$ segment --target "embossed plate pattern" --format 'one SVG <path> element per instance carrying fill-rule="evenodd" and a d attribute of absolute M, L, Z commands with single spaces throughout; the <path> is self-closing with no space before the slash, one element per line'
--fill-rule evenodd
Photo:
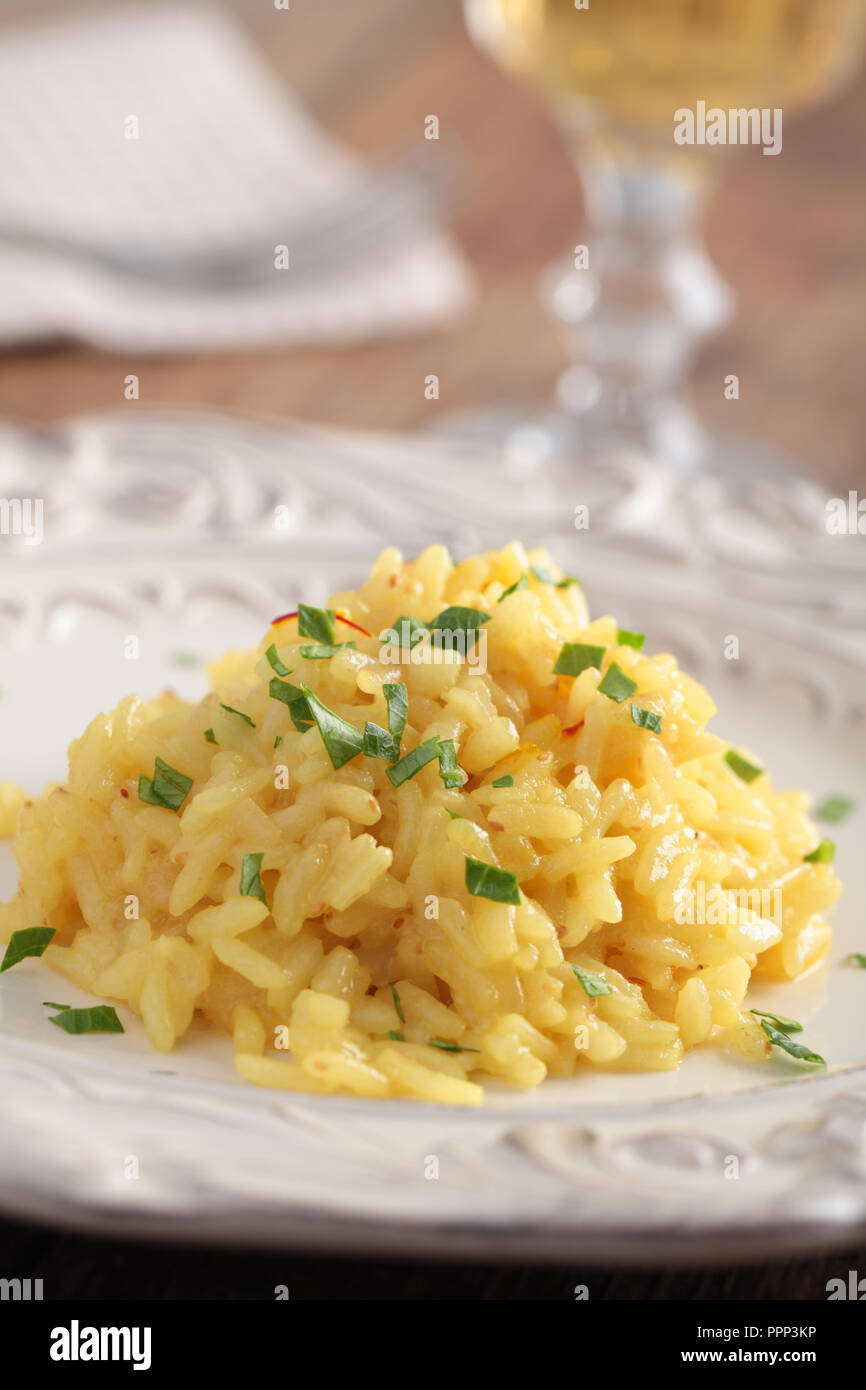
<path fill-rule="evenodd" d="M 408 553 L 441 538 L 460 552 L 509 539 L 546 540 L 565 567 L 583 576 L 593 612 L 610 609 L 657 648 L 672 648 L 718 699 L 717 726 L 761 752 L 778 783 L 846 793 L 866 804 L 866 714 L 862 550 L 854 537 L 827 540 L 822 494 L 807 484 L 686 483 L 626 459 L 601 478 L 574 467 L 535 474 L 504 470 L 500 461 L 448 452 L 439 441 L 351 435 L 187 413 L 125 414 L 71 422 L 53 431 L 0 430 L 0 494 L 44 499 L 44 543 L 0 537 L 0 771 L 33 789 L 63 772 L 65 746 L 93 714 L 132 689 L 153 691 L 168 683 L 191 697 L 205 687 L 202 670 L 178 661 L 254 641 L 272 613 L 355 581 L 381 545 L 395 542 Z M 802 983 L 756 991 L 752 1002 L 801 1018 L 808 1042 L 831 1061 L 818 1076 L 781 1059 L 759 1070 L 708 1051 L 691 1053 L 679 1073 L 648 1076 L 589 1075 L 524 1094 L 495 1089 L 480 1112 L 271 1093 L 246 1088 L 234 1079 L 229 1044 L 199 1029 L 168 1059 L 151 1052 L 138 1022 L 124 1013 L 124 1036 L 67 1038 L 48 1026 L 41 1000 L 57 992 L 57 979 L 34 961 L 0 977 L 0 1204 L 5 1210 L 89 1229 L 212 1240 L 475 1257 L 639 1262 L 761 1258 L 856 1240 L 866 1226 L 866 974 L 843 964 L 846 952 L 866 949 L 861 815 L 833 833 L 846 892 L 835 914 L 836 940 L 827 966 Z M 574 531 L 574 506 L 590 506 L 590 531 Z M 740 637 L 740 661 L 725 661 L 723 638 Z M 139 635 L 141 659 L 124 659 L 123 638 Z M 1 886 L 11 892 L 15 870 L 6 851 Z M 64 1000 L 88 1002 L 64 984 Z"/>

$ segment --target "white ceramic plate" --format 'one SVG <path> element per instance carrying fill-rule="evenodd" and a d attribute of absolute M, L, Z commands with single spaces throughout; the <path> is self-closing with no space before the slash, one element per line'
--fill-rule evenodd
<path fill-rule="evenodd" d="M 827 965 L 796 985 L 755 989 L 751 1003 L 800 1018 L 805 1040 L 831 1063 L 821 1074 L 779 1058 L 763 1069 L 698 1049 L 675 1075 L 585 1075 L 525 1094 L 496 1089 L 481 1112 L 265 1092 L 235 1080 L 230 1043 L 197 1028 L 169 1058 L 153 1053 L 137 1020 L 123 1009 L 124 1036 L 67 1037 L 51 1027 L 41 1001 L 92 1002 L 33 960 L 0 977 L 0 1205 L 8 1211 L 92 1230 L 413 1254 L 631 1262 L 759 1258 L 856 1240 L 866 1227 L 866 973 L 843 963 L 847 952 L 866 949 L 863 811 L 832 830 L 846 892 L 835 913 L 836 938 Z M 747 551 L 712 545 L 721 515 L 745 500 L 718 492 L 702 546 L 694 550 L 702 490 L 629 463 L 603 480 L 570 472 L 562 503 L 563 479 L 501 478 L 487 459 L 435 458 L 442 445 L 293 431 L 197 416 L 137 416 L 134 427 L 109 419 L 79 422 L 49 437 L 10 436 L 2 495 L 40 495 L 45 501 L 45 542 L 29 548 L 6 537 L 0 563 L 0 772 L 35 790 L 63 774 L 65 747 L 93 715 L 130 691 L 153 692 L 167 684 L 192 697 L 206 688 L 202 669 L 179 662 L 255 641 L 273 614 L 357 579 L 380 544 L 397 541 L 408 552 L 441 533 L 460 550 L 512 537 L 547 538 L 565 567 L 583 576 L 593 611 L 615 610 L 623 624 L 647 632 L 649 647 L 673 649 L 718 700 L 717 728 L 759 752 L 779 784 L 847 794 L 866 807 L 866 716 L 859 555 L 826 554 L 833 592 L 802 562 L 811 512 L 824 506 L 818 490 L 781 491 L 753 507 Z M 497 500 L 480 514 L 453 506 L 454 477 L 468 472 L 477 509 L 486 492 Z M 573 503 L 590 496 L 600 519 L 590 534 L 573 532 Z M 0 885 L 7 897 L 16 881 L 10 853 L 4 849 Z M 800 554 L 790 598 L 784 580 L 789 550 Z M 124 637 L 139 636 L 140 659 L 124 659 Z M 724 659 L 724 637 L 739 637 L 740 660 Z M 756 543 L 761 524 L 775 540 L 775 558 Z M 14 491 L 26 458 L 29 489 Z M 820 609 L 846 617 L 815 624 Z"/>

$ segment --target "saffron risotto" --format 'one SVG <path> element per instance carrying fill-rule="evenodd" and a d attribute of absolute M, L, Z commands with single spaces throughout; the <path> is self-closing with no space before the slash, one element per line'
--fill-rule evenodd
<path fill-rule="evenodd" d="M 69 781 L 20 809 L 14 849 L 20 869 L 18 894 L 0 910 L 0 941 L 33 925 L 56 929 L 43 961 L 85 990 L 128 1006 L 140 1016 L 155 1048 L 168 1053 L 198 1015 L 233 1038 L 238 1072 L 250 1083 L 293 1090 L 479 1105 L 491 1077 L 518 1088 L 591 1069 L 676 1069 L 685 1050 L 706 1043 L 764 1061 L 772 1045 L 744 1002 L 752 975 L 791 981 L 825 956 L 831 936 L 822 915 L 841 890 L 827 863 L 803 861 L 816 842 L 803 792 L 778 792 L 751 756 L 705 730 L 714 702 L 669 654 L 646 655 L 639 634 L 623 632 L 610 616 L 589 621 L 583 589 L 538 552 L 514 545 L 457 563 L 438 545 L 406 564 L 394 548 L 383 552 L 363 586 L 273 623 L 256 651 L 228 654 L 211 668 L 212 691 L 197 705 L 168 693 L 146 703 L 130 695 L 109 715 L 99 715 L 69 749 Z M 761 890 L 771 890 L 782 911 L 761 916 Z M 681 910 L 713 900 L 716 912 Z"/>

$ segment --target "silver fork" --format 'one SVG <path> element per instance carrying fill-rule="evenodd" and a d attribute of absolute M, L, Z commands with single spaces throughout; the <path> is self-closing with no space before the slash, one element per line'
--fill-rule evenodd
<path fill-rule="evenodd" d="M 308 217 L 289 219 L 252 243 L 190 253 L 164 252 L 155 247 L 102 245 L 62 235 L 0 225 L 0 249 L 10 246 L 43 251 L 94 266 L 118 275 L 174 289 L 224 293 L 239 292 L 278 283 L 284 274 L 303 276 L 304 282 L 320 279 L 350 265 L 356 257 L 388 256 L 436 225 L 444 206 L 451 202 L 455 184 L 453 168 L 429 155 L 404 158 L 383 167 Z M 288 272 L 275 268 L 275 247 L 288 247 Z"/>

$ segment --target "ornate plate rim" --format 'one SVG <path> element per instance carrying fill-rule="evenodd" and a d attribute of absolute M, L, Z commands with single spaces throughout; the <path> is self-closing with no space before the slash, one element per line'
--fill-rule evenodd
<path fill-rule="evenodd" d="M 797 1082 L 802 1103 L 792 1108 L 781 1085 L 771 1082 L 751 1090 L 630 1104 L 618 1112 L 589 1102 L 577 1116 L 552 1109 L 526 1120 L 516 1111 L 457 1112 L 389 1101 L 388 1116 L 412 1116 L 408 1126 L 425 1139 L 431 1129 L 450 1129 L 448 1142 L 472 1179 L 479 1159 L 499 1165 L 505 1177 L 498 1205 L 484 1206 L 477 1187 L 450 1189 L 437 1214 L 405 1203 L 381 1176 L 391 1172 L 385 1158 L 366 1200 L 349 1207 L 314 1199 L 297 1180 L 280 1191 L 274 1160 L 258 1184 L 237 1168 L 191 1173 L 171 1148 L 160 1156 L 165 1170 L 136 1198 L 100 1179 L 99 1171 L 86 1168 L 95 1156 L 85 1143 L 71 1164 L 57 1151 L 22 1166 L 22 1153 L 35 1160 L 51 1127 L 38 1112 L 37 1095 L 59 1115 L 85 1112 L 101 1145 L 122 1142 L 126 1130 L 112 1136 L 105 1115 L 117 1115 L 118 1087 L 140 1118 L 156 1086 L 129 1091 L 130 1076 L 91 1061 L 83 1072 L 58 1075 L 54 1050 L 0 1036 L 0 1074 L 7 1100 L 7 1123 L 0 1135 L 0 1206 L 12 1213 L 84 1230 L 181 1239 L 427 1254 L 436 1257 L 644 1263 L 750 1259 L 854 1243 L 866 1230 L 866 1184 L 855 1157 L 866 1126 L 866 1063 Z M 365 1143 L 383 1110 L 375 1102 L 295 1096 L 243 1104 L 244 1091 L 208 1081 L 162 1089 L 154 1112 L 184 1122 L 184 1101 L 206 1123 L 236 1129 L 238 1110 L 259 1116 L 263 1145 L 276 1119 L 281 1126 L 332 1129 L 348 1117 Z M 768 1208 L 764 1191 L 752 1208 L 698 1211 L 705 1151 L 725 1152 L 715 1124 L 734 1111 L 744 1145 L 771 1142 L 770 1170 L 788 1170 L 789 1186 Z M 650 1184 L 642 1190 L 631 1167 L 631 1187 L 619 1172 L 614 1205 L 592 1146 L 625 1156 L 654 1135 L 645 1125 L 650 1116 L 663 1120 L 676 1182 L 698 1181 L 691 1206 Z M 860 672 L 866 670 L 866 655 L 860 647 L 821 631 L 818 645 L 834 660 Z M 776 636 L 796 644 L 803 639 L 802 618 L 771 613 Z M 746 623 L 759 626 L 770 617 L 766 607 L 738 596 Z M 661 565 L 656 575 L 656 589 L 671 597 L 679 584 L 676 571 Z M 546 1167 L 546 1194 L 526 1193 L 524 1185 L 539 1168 Z M 685 607 L 706 611 L 707 594 L 688 594 Z M 15 1116 L 28 1138 L 23 1148 L 14 1143 Z M 680 1119 L 701 1123 L 693 1135 L 676 1128 Z M 75 561 L 67 552 L 55 561 L 60 574 Z M 303 425 L 301 430 L 328 440 L 327 430 Z M 337 450 L 346 442 L 346 430 L 332 436 Z M 660 1152 L 649 1161 L 663 1171 L 667 1164 Z M 378 436 L 359 436 L 363 447 L 372 447 Z M 120 574 L 128 562 L 105 565 Z M 237 536 L 238 554 L 250 538 Z M 496 1185 L 488 1167 L 484 1182 Z"/>

